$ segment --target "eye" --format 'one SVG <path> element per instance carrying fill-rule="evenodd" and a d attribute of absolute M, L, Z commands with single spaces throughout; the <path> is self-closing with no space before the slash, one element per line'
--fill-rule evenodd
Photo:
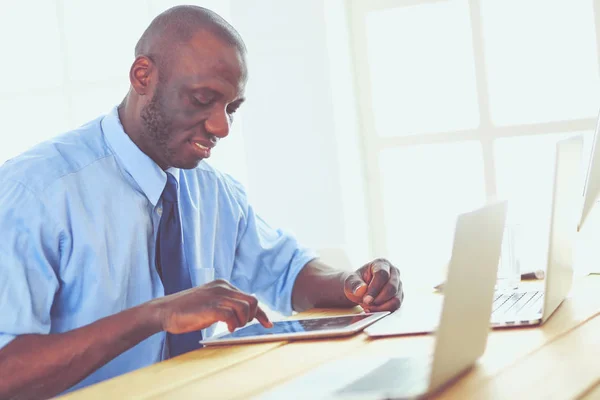
<path fill-rule="evenodd" d="M 239 108 L 241 104 L 240 102 L 235 102 L 229 105 L 228 106 L 226 110 L 229 115 L 233 115 Z"/>
<path fill-rule="evenodd" d="M 198 97 L 192 96 L 192 103 L 198 106 L 205 107 L 210 106 L 213 102 L 213 98 L 211 98 L 203 96 Z"/>

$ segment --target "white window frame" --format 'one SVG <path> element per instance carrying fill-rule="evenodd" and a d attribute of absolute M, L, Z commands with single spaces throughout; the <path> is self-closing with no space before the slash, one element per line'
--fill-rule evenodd
<path fill-rule="evenodd" d="M 370 72 L 367 54 L 366 15 L 371 11 L 443 2 L 449 0 L 349 0 L 349 15 L 361 135 L 364 143 L 364 159 L 365 163 L 370 246 L 372 254 L 388 254 L 384 213 L 383 195 L 379 159 L 382 150 L 407 146 L 441 144 L 468 141 L 476 141 L 480 143 L 482 151 L 486 198 L 491 199 L 496 195 L 496 166 L 494 152 L 494 144 L 497 139 L 512 137 L 580 132 L 586 130 L 595 130 L 597 118 L 585 118 L 570 120 L 560 120 L 542 123 L 495 126 L 491 118 L 486 66 L 484 60 L 484 50 L 480 4 L 480 0 L 468 0 L 469 5 L 475 68 L 475 74 L 480 122 L 478 128 L 472 129 L 403 136 L 382 137 L 377 135 L 372 107 L 372 94 L 369 80 Z M 600 0 L 594 0 L 594 15 L 597 50 L 600 59 Z"/>

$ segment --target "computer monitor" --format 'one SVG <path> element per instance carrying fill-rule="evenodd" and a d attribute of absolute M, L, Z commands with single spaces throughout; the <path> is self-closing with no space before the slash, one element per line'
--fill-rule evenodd
<path fill-rule="evenodd" d="M 578 226 L 578 232 L 582 228 L 585 222 L 592 210 L 595 204 L 599 200 L 600 188 L 600 145 L 598 142 L 598 132 L 600 128 L 600 115 L 599 115 L 593 141 L 592 150 L 588 165 L 583 193 L 583 203 L 580 220 Z"/>

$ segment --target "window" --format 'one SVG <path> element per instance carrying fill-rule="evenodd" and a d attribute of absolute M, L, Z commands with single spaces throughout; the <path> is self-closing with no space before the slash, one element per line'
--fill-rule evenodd
<path fill-rule="evenodd" d="M 388 257 L 401 267 L 406 280 L 425 282 L 438 280 L 450 254 L 456 215 L 495 196 L 509 199 L 509 224 L 518 224 L 527 251 L 522 254 L 523 268 L 544 266 L 555 142 L 570 135 L 584 134 L 584 161 L 589 156 L 600 100 L 597 6 L 592 0 L 566 0 L 551 2 L 540 0 L 356 0 L 351 3 L 351 23 L 361 121 L 364 137 L 373 253 Z"/>

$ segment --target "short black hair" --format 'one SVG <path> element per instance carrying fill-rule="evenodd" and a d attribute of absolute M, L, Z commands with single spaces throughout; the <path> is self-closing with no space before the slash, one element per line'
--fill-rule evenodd
<path fill-rule="evenodd" d="M 246 47 L 239 33 L 224 19 L 213 11 L 202 7 L 190 5 L 179 5 L 167 10 L 155 17 L 143 33 L 135 47 L 135 57 L 146 56 L 159 66 L 159 77 L 170 72 L 170 62 L 173 58 L 172 51 L 180 45 L 189 42 L 197 31 L 204 30 L 209 32 L 230 45 L 236 47 L 242 55 L 246 55 Z"/>

